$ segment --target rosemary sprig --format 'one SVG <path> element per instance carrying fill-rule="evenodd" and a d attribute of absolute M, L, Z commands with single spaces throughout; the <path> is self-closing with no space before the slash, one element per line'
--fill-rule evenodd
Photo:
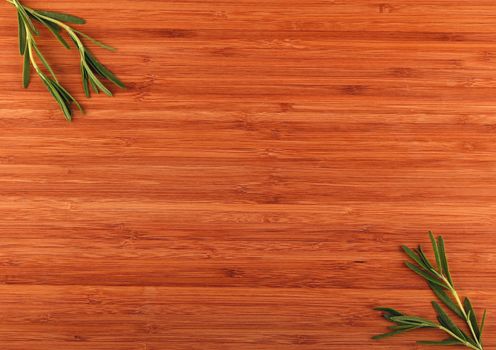
<path fill-rule="evenodd" d="M 419 341 L 418 344 L 431 345 L 462 345 L 474 350 L 483 350 L 482 335 L 487 314 L 485 309 L 480 323 L 468 298 L 461 299 L 455 288 L 450 272 L 443 239 L 440 235 L 437 239 L 429 232 L 436 262 L 435 265 L 428 259 L 420 245 L 415 250 L 402 245 L 403 252 L 412 260 L 405 262 L 407 267 L 424 279 L 442 304 L 450 310 L 465 323 L 469 332 L 467 333 L 458 327 L 438 302 L 432 300 L 432 305 L 437 315 L 437 322 L 414 316 L 410 316 L 391 308 L 378 307 L 374 309 L 383 312 L 384 317 L 395 325 L 389 327 L 390 331 L 373 337 L 373 339 L 380 339 L 421 328 L 431 328 L 440 330 L 447 334 L 448 338 L 442 341 Z"/>
<path fill-rule="evenodd" d="M 97 59 L 85 44 L 84 40 L 89 40 L 94 44 L 111 51 L 115 49 L 101 42 L 74 28 L 68 24 L 86 24 L 85 20 L 81 18 L 67 14 L 56 12 L 36 10 L 23 5 L 20 0 L 6 0 L 16 8 L 18 19 L 19 45 L 20 54 L 24 57 L 23 70 L 23 86 L 27 89 L 31 80 L 31 66 L 59 105 L 68 121 L 72 121 L 72 103 L 83 113 L 83 109 L 76 99 L 60 84 L 54 71 L 37 45 L 36 37 L 40 34 L 34 23 L 43 24 L 65 48 L 70 49 L 71 47 L 64 37 L 63 32 L 69 37 L 77 49 L 80 56 L 80 66 L 83 89 L 86 96 L 90 97 L 90 86 L 95 93 L 102 92 L 111 97 L 112 93 L 102 80 L 106 79 L 121 88 L 125 88 L 124 84 L 107 68 Z"/>

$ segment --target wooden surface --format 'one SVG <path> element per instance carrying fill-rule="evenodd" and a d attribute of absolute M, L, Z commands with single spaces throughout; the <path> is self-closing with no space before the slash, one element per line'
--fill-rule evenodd
<path fill-rule="evenodd" d="M 72 13 L 87 18 L 86 31 L 119 48 L 119 53 L 96 52 L 130 87 L 112 99 L 100 96 L 84 102 L 88 112 L 69 125 L 36 78 L 28 92 L 21 89 L 21 60 L 17 53 L 15 13 L 7 3 L 0 2 L 0 343 L 2 350 L 294 350 L 417 349 L 412 335 L 375 343 L 369 336 L 384 331 L 386 325 L 371 308 L 383 304 L 432 318 L 431 295 L 414 275 L 403 267 L 399 244 L 427 243 L 427 229 L 445 235 L 456 285 L 480 307 L 490 308 L 486 342 L 496 348 L 495 200 L 496 192 L 496 3 L 492 0 L 400 0 L 388 2 L 360 0 L 272 0 L 32 1 L 25 4 Z M 41 45 L 71 91 L 82 98 L 75 52 L 64 52 L 53 40 L 43 40 Z"/>

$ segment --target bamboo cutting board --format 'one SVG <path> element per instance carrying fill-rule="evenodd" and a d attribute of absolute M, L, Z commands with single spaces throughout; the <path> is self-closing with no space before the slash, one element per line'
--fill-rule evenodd
<path fill-rule="evenodd" d="M 444 234 L 456 284 L 477 306 L 490 308 L 486 344 L 495 348 L 496 291 L 495 239 L 496 177 L 496 3 L 492 0 L 399 0 L 388 2 L 360 0 L 155 0 L 25 1 L 30 6 L 68 12 L 88 19 L 85 31 L 120 49 L 117 53 L 95 52 L 129 85 L 112 99 L 101 96 L 83 101 L 88 113 L 69 125 L 36 78 L 28 91 L 21 89 L 21 60 L 18 54 L 15 13 L 9 4 L 0 1 L 0 343 L 2 350 L 293 350 L 416 349 L 414 338 L 437 338 L 429 332 L 373 343 L 370 336 L 384 331 L 386 325 L 371 308 L 382 304 L 433 318 L 429 303 L 433 298 L 421 281 L 403 267 L 399 245 L 427 242 L 427 229 Z M 40 43 L 70 91 L 82 99 L 76 53 L 65 51 L 50 39 Z"/>

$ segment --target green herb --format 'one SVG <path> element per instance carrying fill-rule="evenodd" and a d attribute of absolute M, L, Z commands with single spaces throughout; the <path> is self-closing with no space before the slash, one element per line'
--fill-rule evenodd
<path fill-rule="evenodd" d="M 83 89 L 87 98 L 91 95 L 89 87 L 90 85 L 95 93 L 102 92 L 111 97 L 112 93 L 105 84 L 105 80 L 111 82 L 121 88 L 125 88 L 124 84 L 107 68 L 99 61 L 87 47 L 83 41 L 88 40 L 94 44 L 108 50 L 114 51 L 115 49 L 91 37 L 67 24 L 85 24 L 85 20 L 72 15 L 56 12 L 37 10 L 24 6 L 20 0 L 6 0 L 17 9 L 19 45 L 20 54 L 24 56 L 23 65 L 23 86 L 27 89 L 31 80 L 31 67 L 35 71 L 56 101 L 60 107 L 68 121 L 72 121 L 72 104 L 83 112 L 81 105 L 59 82 L 54 71 L 37 45 L 36 37 L 40 34 L 34 23 L 43 24 L 65 48 L 70 49 L 70 45 L 64 37 L 64 33 L 69 38 L 77 49 L 80 56 L 80 67 Z"/>
<path fill-rule="evenodd" d="M 378 307 L 374 310 L 382 311 L 385 319 L 393 323 L 388 333 L 381 334 L 373 337 L 373 339 L 380 339 L 422 328 L 430 328 L 440 330 L 447 334 L 448 338 L 442 341 L 419 341 L 418 344 L 431 345 L 462 345 L 475 350 L 483 350 L 482 334 L 486 317 L 486 311 L 484 311 L 482 318 L 479 322 L 471 302 L 468 298 L 461 299 L 454 286 L 450 272 L 443 239 L 440 235 L 437 240 L 430 231 L 429 233 L 433 248 L 436 263 L 434 264 L 428 259 L 420 245 L 415 250 L 402 245 L 403 250 L 412 262 L 405 262 L 406 266 L 424 279 L 442 304 L 466 324 L 468 332 L 464 332 L 450 317 L 438 302 L 433 301 L 432 305 L 437 315 L 437 322 L 414 316 L 410 316 L 391 308 Z"/>

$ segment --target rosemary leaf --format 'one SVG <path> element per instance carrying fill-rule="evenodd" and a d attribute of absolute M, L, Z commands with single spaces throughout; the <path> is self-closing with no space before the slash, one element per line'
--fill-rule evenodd
<path fill-rule="evenodd" d="M 31 20 L 26 10 L 26 7 L 23 6 L 19 0 L 13 0 L 13 3 L 15 7 L 16 7 L 18 11 L 18 15 L 21 16 L 26 25 L 27 29 L 27 31 L 29 31 L 31 35 L 38 35 L 39 33 L 38 31 Z"/>
<path fill-rule="evenodd" d="M 464 340 L 465 340 L 469 339 L 467 337 L 462 330 L 458 328 L 458 327 L 451 319 L 448 315 L 437 302 L 433 301 L 432 300 L 432 305 L 436 312 L 438 316 L 438 319 L 441 324 L 460 338 Z"/>
<path fill-rule="evenodd" d="M 419 245 L 416 251 L 426 266 L 431 270 L 435 270 L 434 266 L 432 264 L 425 254 L 421 245 Z"/>
<path fill-rule="evenodd" d="M 24 53 L 23 72 L 23 87 L 27 89 L 30 83 L 31 67 L 30 56 L 30 52 L 27 48 L 27 43 L 25 43 Z"/>
<path fill-rule="evenodd" d="M 484 310 L 483 316 L 481 321 L 480 328 L 480 334 L 479 341 L 483 340 L 482 339 L 482 333 L 484 329 L 486 317 L 487 315 L 487 310 Z"/>
<path fill-rule="evenodd" d="M 125 88 L 125 85 L 109 70 L 94 57 L 89 50 L 86 53 L 88 60 L 88 61 L 97 73 L 106 78 L 110 81 L 114 83 L 116 85 L 121 88 Z"/>
<path fill-rule="evenodd" d="M 445 345 L 458 345 L 463 344 L 458 340 L 454 338 L 450 338 L 440 341 L 417 341 L 417 344 L 424 345 L 440 346 Z"/>
<path fill-rule="evenodd" d="M 72 113 L 70 107 L 67 102 L 60 94 L 60 93 L 55 86 L 57 83 L 49 78 L 45 78 L 47 79 L 43 79 L 43 81 L 47 88 L 61 108 L 64 114 L 64 115 L 68 121 L 72 121 Z"/>
<path fill-rule="evenodd" d="M 386 313 L 391 315 L 392 316 L 400 316 L 404 315 L 400 312 L 396 310 L 391 308 L 381 307 L 377 307 L 373 309 L 377 311 L 382 311 Z"/>
<path fill-rule="evenodd" d="M 55 80 L 57 80 L 54 72 L 50 65 L 36 44 L 37 43 L 33 43 L 32 46 L 35 51 L 37 55 L 40 59 L 43 64 L 47 69 Z"/>
<path fill-rule="evenodd" d="M 420 317 L 403 315 L 401 316 L 397 316 L 391 317 L 391 320 L 399 324 L 421 326 L 427 328 L 435 328 L 438 326 L 433 322 Z"/>
<path fill-rule="evenodd" d="M 450 274 L 449 269 L 448 263 L 445 251 L 444 241 L 442 237 L 440 235 L 438 238 L 438 243 L 439 255 L 440 257 L 443 270 L 443 273 L 447 278 L 451 285 L 452 286 L 453 286 L 453 282 Z"/>
<path fill-rule="evenodd" d="M 429 283 L 430 288 L 432 289 L 434 293 L 439 299 L 442 302 L 451 310 L 458 316 L 463 319 L 463 313 L 455 302 L 453 302 L 445 291 L 444 288 L 441 288 L 435 284 Z"/>
<path fill-rule="evenodd" d="M 399 334 L 404 333 L 411 330 L 417 329 L 419 327 L 410 327 L 406 329 L 402 329 L 394 330 L 390 332 L 373 336 L 372 339 L 377 340 L 383 339 L 389 337 Z"/>
<path fill-rule="evenodd" d="M 433 249 L 439 273 L 443 274 L 442 264 L 440 256 L 437 242 L 432 232 L 429 232 L 429 234 Z"/>
<path fill-rule="evenodd" d="M 20 54 L 23 56 L 26 48 L 26 33 L 25 24 L 22 16 L 19 12 L 18 15 L 18 32 L 19 46 Z"/>
<path fill-rule="evenodd" d="M 75 16 L 72 15 L 59 12 L 36 10 L 36 12 L 44 16 L 49 17 L 56 20 L 69 23 L 78 24 L 84 24 L 86 23 L 85 19 Z"/>
<path fill-rule="evenodd" d="M 90 97 L 89 85 L 88 81 L 88 77 L 85 69 L 83 65 L 81 65 L 81 71 L 83 87 L 84 92 L 86 97 Z"/>
<path fill-rule="evenodd" d="M 408 262 L 404 262 L 406 266 L 429 282 L 433 283 L 440 286 L 441 287 L 445 287 L 445 285 L 434 276 L 431 274 L 420 269 L 416 266 Z"/>
<path fill-rule="evenodd" d="M 41 18 L 37 18 L 39 22 L 43 24 L 65 48 L 70 49 L 70 47 L 66 40 L 64 39 L 60 33 L 60 28 L 55 24 L 46 21 Z"/>
<path fill-rule="evenodd" d="M 476 315 L 471 303 L 470 299 L 466 296 L 463 303 L 465 311 L 469 317 L 469 319 L 474 330 L 475 334 L 475 335 L 479 340 L 480 336 L 480 329 L 477 320 Z"/>
<path fill-rule="evenodd" d="M 104 43 L 96 39 L 95 39 L 88 35 L 80 31 L 76 30 L 73 31 L 79 34 L 85 38 L 89 40 L 94 44 L 102 48 L 106 49 L 110 51 L 116 51 L 116 49 L 115 48 Z"/>
<path fill-rule="evenodd" d="M 401 247 L 405 253 L 409 257 L 421 267 L 426 270 L 429 270 L 429 268 L 425 263 L 414 251 L 407 247 L 408 246 L 403 245 Z"/>

